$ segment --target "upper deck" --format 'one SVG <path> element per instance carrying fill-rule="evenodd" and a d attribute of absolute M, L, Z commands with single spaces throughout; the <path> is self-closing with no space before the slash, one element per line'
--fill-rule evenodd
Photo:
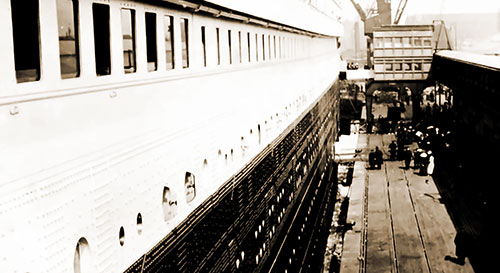
<path fill-rule="evenodd" d="M 324 35 L 333 36 L 341 36 L 343 32 L 343 28 L 340 22 L 341 8 L 338 0 L 317 0 L 313 1 L 297 0 L 276 0 L 272 1 L 260 0 L 247 1 L 243 0 L 210 0 L 206 2 L 263 19 L 295 28 Z M 164 0 L 165 2 L 180 3 L 180 4 L 193 2 L 195 1 Z"/>

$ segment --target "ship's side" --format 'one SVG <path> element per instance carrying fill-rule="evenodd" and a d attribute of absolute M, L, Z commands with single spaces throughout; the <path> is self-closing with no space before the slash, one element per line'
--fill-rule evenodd
<path fill-rule="evenodd" d="M 167 269 L 184 272 L 207 271 L 255 271 L 280 267 L 285 236 L 303 225 L 303 216 L 314 202 L 318 190 L 324 193 L 331 170 L 338 111 L 338 39 L 340 27 L 331 10 L 321 12 L 322 5 L 311 6 L 298 0 L 287 10 L 285 1 L 273 1 L 268 6 L 262 1 L 245 5 L 244 1 L 109 1 L 29 0 L 20 5 L 13 0 L 0 3 L 0 31 L 5 39 L 0 45 L 0 247 L 0 272 L 163 272 Z M 284 14 L 296 15 L 305 10 L 308 15 L 288 22 Z M 24 15 L 34 18 L 22 27 L 18 24 Z M 314 20 L 331 23 L 331 28 L 314 24 Z"/>

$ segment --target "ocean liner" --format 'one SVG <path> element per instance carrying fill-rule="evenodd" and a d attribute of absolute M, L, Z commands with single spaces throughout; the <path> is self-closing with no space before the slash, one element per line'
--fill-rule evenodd
<path fill-rule="evenodd" d="M 13 0 L 0 2 L 0 32 L 4 40 L 0 45 L 0 253 L 0 272 L 251 272 L 285 270 L 294 266 L 290 256 L 299 251 L 312 220 L 307 216 L 318 207 L 331 187 L 338 116 L 339 37 L 342 33 L 339 1 L 330 0 L 296 1 L 235 0 L 189 1 L 180 0 L 134 1 L 96 0 Z"/>

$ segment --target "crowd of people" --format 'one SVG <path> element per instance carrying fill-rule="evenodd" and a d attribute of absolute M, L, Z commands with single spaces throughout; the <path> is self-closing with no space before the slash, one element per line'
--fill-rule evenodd
<path fill-rule="evenodd" d="M 400 160 L 403 161 L 406 169 L 414 168 L 422 175 L 431 175 L 434 171 L 435 161 L 438 156 L 439 160 L 445 161 L 452 157 L 451 153 L 456 152 L 451 148 L 454 144 L 454 139 L 452 132 L 455 125 L 453 118 L 450 113 L 451 92 L 447 92 L 447 95 L 438 101 L 432 97 L 433 93 L 420 99 L 421 112 L 416 113 L 412 122 L 401 120 L 399 115 L 389 115 L 386 117 L 379 116 L 376 120 L 377 133 L 391 133 L 396 134 L 396 140 L 389 144 L 390 161 Z M 369 156 L 370 167 L 375 168 L 382 164 L 382 156 L 377 146 L 376 150 L 371 152 Z M 403 105 L 410 102 L 411 92 L 407 94 L 403 91 L 403 97 L 408 99 L 400 101 L 398 105 L 394 105 L 394 109 L 404 108 Z M 375 121 L 373 114 L 371 119 Z"/>
<path fill-rule="evenodd" d="M 403 161 L 406 169 L 415 168 L 420 175 L 432 175 L 434 171 L 436 156 L 443 160 L 447 160 L 452 157 L 451 153 L 453 153 L 452 147 L 454 142 L 454 138 L 452 133 L 449 128 L 438 127 L 432 119 L 425 119 L 425 121 L 414 123 L 407 121 L 401 121 L 397 122 L 394 132 L 396 140 L 389 144 L 389 160 L 394 161 Z M 382 153 L 377 146 L 369 155 L 369 159 L 370 167 L 377 170 L 382 164 Z"/>

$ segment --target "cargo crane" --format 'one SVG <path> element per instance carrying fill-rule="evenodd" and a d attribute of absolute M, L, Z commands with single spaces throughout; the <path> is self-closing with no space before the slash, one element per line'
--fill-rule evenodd
<path fill-rule="evenodd" d="M 398 8 L 395 15 L 395 19 L 393 23 L 395 25 L 397 25 L 399 22 L 406 6 L 408 1 L 409 0 L 400 0 L 399 5 L 398 3 Z"/>
<path fill-rule="evenodd" d="M 391 4 L 389 0 L 377 0 L 373 2 L 369 10 L 366 13 L 363 9 L 355 0 L 351 0 L 351 2 L 358 13 L 362 22 L 364 23 L 364 34 L 366 38 L 367 42 L 367 66 L 371 68 L 373 64 L 372 58 L 373 56 L 372 41 L 373 43 L 373 32 L 374 28 L 379 27 L 383 25 L 390 25 L 392 21 L 391 18 Z M 398 24 L 401 18 L 408 1 L 409 0 L 400 0 L 393 24 Z"/>

